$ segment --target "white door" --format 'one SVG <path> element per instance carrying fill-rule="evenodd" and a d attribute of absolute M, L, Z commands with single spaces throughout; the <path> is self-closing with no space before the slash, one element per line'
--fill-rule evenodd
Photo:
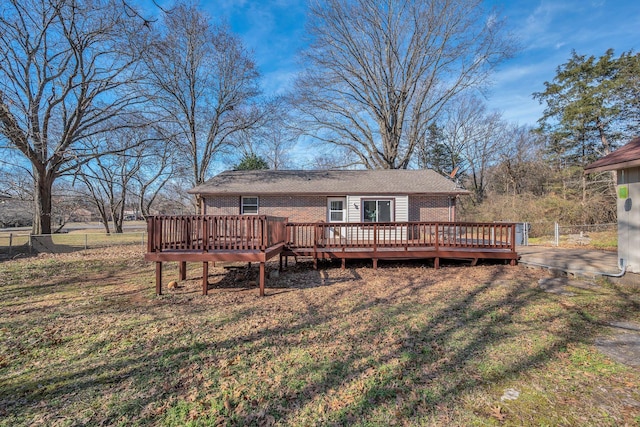
<path fill-rule="evenodd" d="M 346 197 L 329 197 L 327 200 L 327 219 L 329 223 L 343 223 L 347 221 Z M 326 236 L 328 239 L 339 239 L 344 238 L 346 232 L 345 227 L 330 227 L 328 230 L 328 235 Z M 334 243 L 338 243 L 335 240 Z"/>

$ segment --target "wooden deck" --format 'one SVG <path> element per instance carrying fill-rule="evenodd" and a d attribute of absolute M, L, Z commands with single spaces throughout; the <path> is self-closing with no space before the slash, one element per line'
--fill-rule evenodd
<path fill-rule="evenodd" d="M 289 256 L 311 256 L 316 268 L 318 259 L 341 259 L 343 269 L 347 259 L 371 259 L 376 269 L 378 260 L 397 259 L 434 259 L 434 268 L 439 268 L 440 258 L 469 260 L 474 264 L 480 259 L 497 259 L 509 261 L 514 266 L 518 257 L 515 246 L 515 223 L 461 223 L 439 222 L 359 223 L 290 223 L 284 218 L 261 216 L 158 216 L 148 218 L 148 247 L 145 259 L 156 263 L 156 294 L 162 294 L 162 262 L 178 261 L 180 279 L 184 281 L 186 274 L 186 262 L 203 262 L 203 295 L 208 293 L 208 262 L 224 261 L 258 262 L 260 266 L 260 296 L 264 295 L 265 275 L 265 262 L 280 254 L 280 263 Z"/>

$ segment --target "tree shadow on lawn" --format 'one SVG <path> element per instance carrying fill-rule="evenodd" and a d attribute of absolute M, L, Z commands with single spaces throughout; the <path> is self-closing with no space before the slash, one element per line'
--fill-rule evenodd
<path fill-rule="evenodd" d="M 93 309 L 99 306 L 106 307 L 112 302 L 128 295 L 132 296 L 146 291 L 142 288 L 123 291 L 129 288 L 131 284 L 126 283 L 127 276 L 143 276 L 147 274 L 146 269 L 142 267 L 124 270 L 117 266 L 103 266 L 99 274 L 80 271 L 70 273 L 61 280 L 52 271 L 53 280 L 49 277 L 44 277 L 33 280 L 29 284 L 11 285 L 10 284 L 0 287 L 1 306 L 10 311 L 22 314 L 37 313 L 44 309 L 51 310 L 67 307 L 71 304 L 78 303 L 90 299 L 94 300 Z M 64 266 L 59 266 L 62 271 Z"/>
<path fill-rule="evenodd" d="M 310 261 L 302 261 L 290 266 L 276 277 L 270 277 L 270 273 L 277 271 L 277 264 L 273 262 L 267 263 L 266 282 L 266 296 L 284 293 L 289 289 L 293 290 L 327 286 L 361 279 L 358 271 L 359 265 L 344 270 L 340 277 L 333 277 L 326 272 L 335 270 L 335 263 L 321 262 L 318 269 L 314 270 Z M 215 298 L 215 291 L 226 292 L 231 291 L 257 291 L 259 286 L 258 282 L 259 270 L 255 263 L 250 268 L 245 266 L 232 268 L 224 267 L 210 268 L 208 278 L 208 291 L 214 291 L 211 296 Z M 202 292 L 202 269 L 188 271 L 186 281 L 178 281 L 177 292 L 170 292 L 174 294 L 197 294 Z"/>
<path fill-rule="evenodd" d="M 600 326 L 577 307 L 570 316 L 538 312 L 542 318 L 533 324 L 549 324 L 560 317 L 565 318 L 567 328 L 556 332 L 553 339 L 538 348 L 510 350 L 502 361 L 489 361 L 494 349 L 520 341 L 522 331 L 513 325 L 527 324 L 522 311 L 528 306 L 556 298 L 537 289 L 527 275 L 515 281 L 500 268 L 471 288 L 440 288 L 440 282 L 470 273 L 470 269 L 449 268 L 421 277 L 398 278 L 392 290 L 386 293 L 357 283 L 348 287 L 346 278 L 320 292 L 320 287 L 300 289 L 297 293 L 243 301 L 238 307 L 231 307 L 223 319 L 203 319 L 203 330 L 177 330 L 172 342 L 171 334 L 134 341 L 133 347 L 120 349 L 112 337 L 94 341 L 71 361 L 60 360 L 28 380 L 17 375 L 0 381 L 0 405 L 18 420 L 45 411 L 53 416 L 67 416 L 65 406 L 82 410 L 86 397 L 113 394 L 115 404 L 103 405 L 104 413 L 88 415 L 86 422 L 115 423 L 123 420 L 156 423 L 166 416 L 195 416 L 212 422 L 221 417 L 231 423 L 258 423 L 270 416 L 285 423 L 296 424 L 305 416 L 320 422 L 348 424 L 358 420 L 389 421 L 396 417 L 417 422 L 433 415 L 442 405 L 450 406 L 466 392 L 483 388 L 543 365 L 572 343 L 590 342 Z M 196 318 L 218 304 L 206 298 L 196 306 L 186 307 L 176 315 Z M 283 309 L 285 320 L 250 329 L 242 326 L 247 322 L 260 324 Z M 138 323 L 136 327 L 160 327 L 168 319 L 164 316 Z M 238 330 L 233 336 L 216 337 L 216 327 Z M 622 320 L 632 304 L 621 304 L 613 313 Z M 160 298 L 160 306 L 178 302 Z M 355 267 L 356 282 L 365 280 Z M 183 415 L 179 405 L 192 408 Z M 191 391 L 197 393 L 193 400 L 187 396 Z M 497 285 L 508 278 L 509 286 Z M 363 287 L 355 295 L 354 286 Z"/>
<path fill-rule="evenodd" d="M 413 304 L 398 305 L 383 311 L 385 317 L 403 319 L 396 322 L 380 322 L 357 334 L 353 341 L 360 341 L 370 336 L 386 332 L 396 336 L 404 328 L 404 333 L 384 351 L 377 354 L 342 353 L 329 363 L 312 363 L 300 369 L 296 376 L 305 378 L 322 371 L 322 381 L 310 381 L 306 387 L 288 396 L 282 396 L 270 405 L 270 412 L 294 423 L 298 412 L 283 413 L 279 402 L 293 400 L 299 408 L 326 395 L 368 376 L 370 368 L 379 373 L 376 380 L 357 401 L 342 408 L 329 422 L 350 423 L 369 414 L 374 406 L 382 404 L 393 405 L 402 402 L 401 412 L 409 417 L 433 413 L 441 403 L 450 403 L 466 391 L 487 386 L 493 383 L 516 376 L 545 364 L 574 343 L 590 343 L 600 325 L 588 314 L 577 308 L 567 319 L 567 329 L 559 332 L 545 346 L 527 351 L 516 348 L 515 353 L 507 354 L 503 362 L 497 361 L 488 373 L 481 373 L 477 358 L 490 354 L 494 347 L 511 344 L 520 340 L 521 331 L 509 329 L 511 323 L 527 324 L 521 318 L 523 308 L 538 301 L 545 301 L 550 298 L 525 280 L 514 284 L 506 294 L 490 303 L 476 306 L 501 278 L 498 272 L 495 277 L 451 302 L 448 296 L 437 298 L 431 303 L 445 302 L 444 307 L 424 324 L 408 327 L 404 323 L 407 313 L 418 310 Z M 317 308 L 340 300 L 342 292 L 337 292 L 330 298 L 322 302 L 308 301 L 308 315 L 306 324 L 284 330 L 271 330 L 270 335 L 299 334 L 310 327 L 330 321 L 330 316 L 319 315 Z M 368 311 L 399 296 L 408 296 L 425 286 L 424 280 L 411 281 L 391 294 L 387 299 L 370 300 L 353 309 L 354 313 Z M 549 324 L 565 316 L 546 314 L 543 321 L 535 322 Z M 461 340 L 457 336 L 464 327 L 471 327 L 469 339 Z M 426 385 L 425 393 L 416 395 L 412 391 L 416 385 Z M 624 316 L 628 309 L 627 305 L 617 308 L 616 316 Z M 250 341 L 260 339 L 260 335 L 244 338 Z M 368 365 L 360 363 L 368 357 L 373 359 Z M 323 343 L 331 345 L 331 337 Z M 460 345 L 450 345 L 458 341 Z"/>

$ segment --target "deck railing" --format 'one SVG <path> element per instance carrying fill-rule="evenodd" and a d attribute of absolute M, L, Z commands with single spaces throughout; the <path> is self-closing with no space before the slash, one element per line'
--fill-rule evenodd
<path fill-rule="evenodd" d="M 289 249 L 327 249 L 368 248 L 375 251 L 379 248 L 404 248 L 408 250 L 413 247 L 454 248 L 505 249 L 515 252 L 515 223 L 406 222 L 388 223 L 288 223 L 286 218 L 263 216 L 240 215 L 226 216 L 181 215 L 177 216 L 156 216 L 148 218 L 148 252 L 179 251 L 192 251 L 201 252 L 231 250 L 245 251 L 264 250 L 282 242 Z"/>
<path fill-rule="evenodd" d="M 179 251 L 198 251 L 203 252 L 225 250 L 264 250 L 279 243 L 283 243 L 285 239 L 285 230 L 286 218 L 263 216 L 237 216 L 181 215 L 179 216 L 152 216 L 147 219 L 148 235 L 148 252 Z"/>
<path fill-rule="evenodd" d="M 286 246 L 291 249 L 314 248 L 369 248 L 373 249 L 384 248 L 432 247 L 436 249 L 443 247 L 476 248 L 491 249 L 509 249 L 515 252 L 515 223 L 470 223 L 436 222 L 368 223 L 321 223 L 286 223 L 287 232 Z"/>

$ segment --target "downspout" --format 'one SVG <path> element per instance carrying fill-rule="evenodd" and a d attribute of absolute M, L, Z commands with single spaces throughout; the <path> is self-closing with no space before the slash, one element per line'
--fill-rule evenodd
<path fill-rule="evenodd" d="M 452 197 L 450 196 L 448 196 L 448 220 L 449 222 L 453 222 L 453 208 Z"/>

